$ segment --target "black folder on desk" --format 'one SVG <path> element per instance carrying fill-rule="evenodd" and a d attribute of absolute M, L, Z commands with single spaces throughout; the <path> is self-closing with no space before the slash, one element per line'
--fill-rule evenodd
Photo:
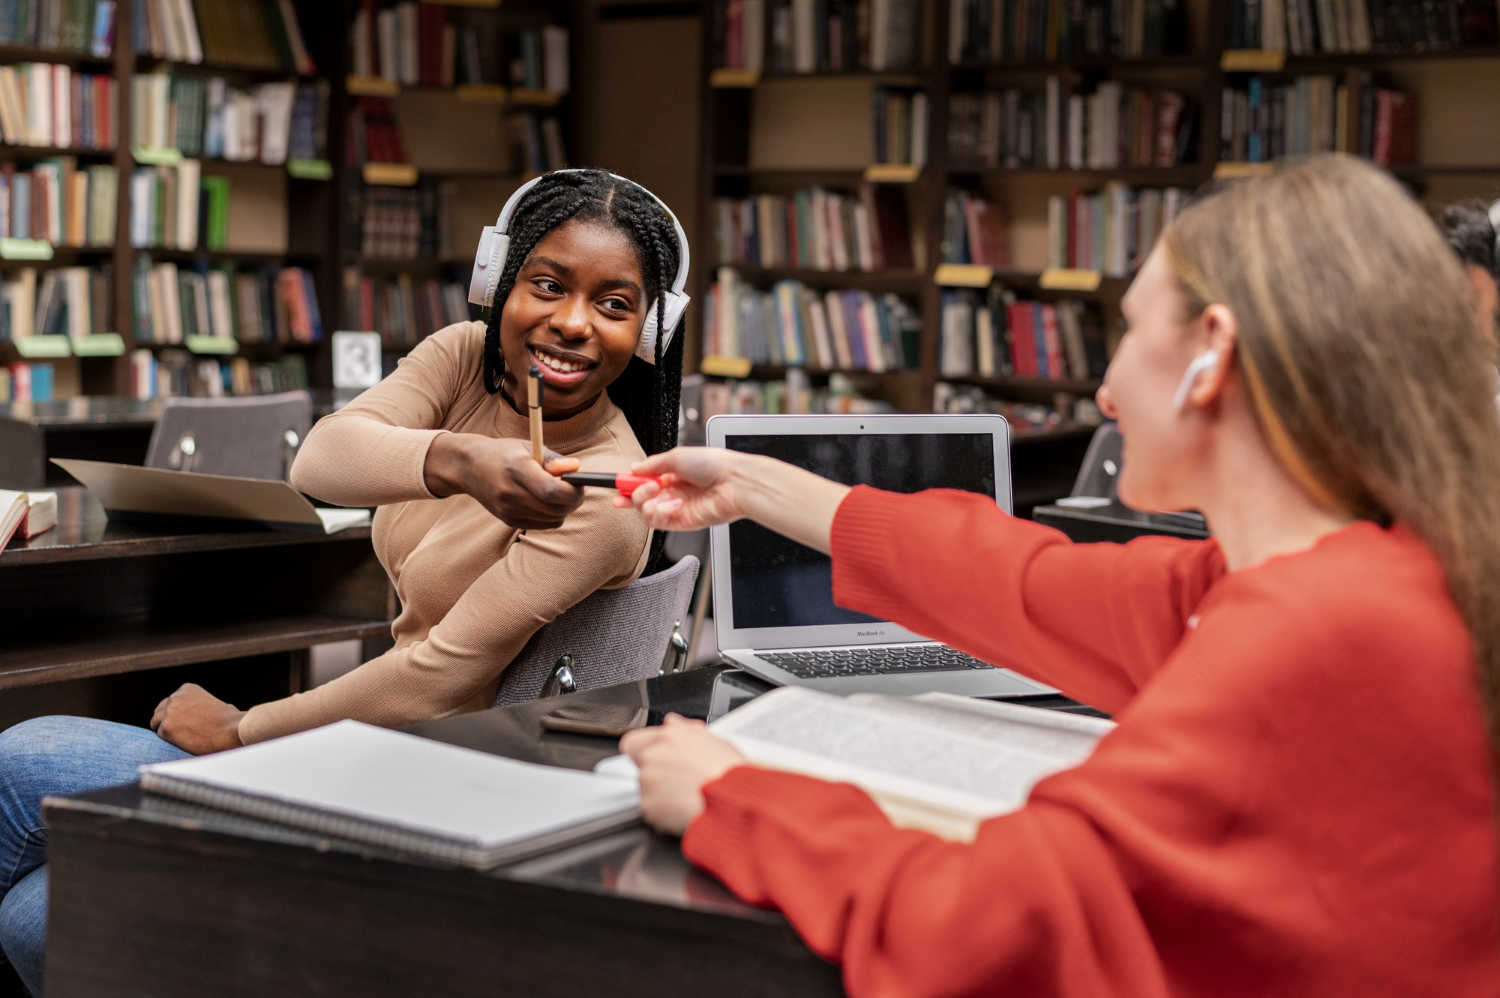
<path fill-rule="evenodd" d="M 111 519 L 152 522 L 170 519 L 175 525 L 187 521 L 208 526 L 263 526 L 320 531 L 328 533 L 369 523 L 369 510 L 323 509 L 314 507 L 302 494 L 285 482 L 167 470 L 133 465 L 75 459 L 51 459 L 81 483 L 98 499 Z"/>

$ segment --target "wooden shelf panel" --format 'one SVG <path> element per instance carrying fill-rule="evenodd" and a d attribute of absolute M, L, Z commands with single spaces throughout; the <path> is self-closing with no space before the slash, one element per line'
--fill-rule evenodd
<path fill-rule="evenodd" d="M 157 260 L 177 262 L 205 259 L 212 262 L 280 263 L 292 265 L 311 263 L 315 264 L 321 260 L 321 255 L 310 253 L 275 253 L 229 250 L 187 250 L 157 247 L 135 248 L 135 252 L 145 253 Z"/>
<path fill-rule="evenodd" d="M 987 167 L 970 164 L 951 165 L 948 174 L 958 176 L 974 176 L 989 180 L 1011 180 L 1052 179 L 1081 184 L 1103 183 L 1114 180 L 1145 186 L 1194 186 L 1208 179 L 1212 169 L 1198 164 L 1189 164 L 1171 167 L 1125 167 L 1110 169 L 1068 169 Z"/>
<path fill-rule="evenodd" d="M 850 288 L 882 292 L 889 291 L 914 294 L 920 291 L 923 277 L 919 271 L 835 271 L 805 268 L 777 267 L 757 267 L 734 264 L 726 264 L 738 273 L 748 284 L 768 284 L 787 279 L 800 281 L 812 287 L 841 289 Z"/>
<path fill-rule="evenodd" d="M 231 621 L 209 621 L 183 626 L 116 623 L 97 633 L 84 632 L 60 641 L 52 634 L 34 643 L 9 641 L 0 655 L 0 689 L 288 651 L 328 642 L 375 637 L 389 633 L 389 621 L 350 618 L 325 614 L 298 614 Z"/>
<path fill-rule="evenodd" d="M 1465 59 L 1500 59 L 1500 46 L 1466 46 L 1447 49 L 1434 49 L 1411 51 L 1381 51 L 1309 54 L 1305 55 L 1287 55 L 1283 73 L 1297 73 L 1320 68 L 1355 67 L 1401 62 Z"/>
<path fill-rule="evenodd" d="M 136 57 L 137 69 L 145 71 L 159 67 L 165 67 L 175 74 L 210 75 L 232 75 L 269 81 L 276 81 L 292 79 L 310 79 L 290 70 L 209 62 L 197 63 L 178 61 L 139 52 Z M 117 23 L 117 31 L 122 29 Z"/>
<path fill-rule="evenodd" d="M 95 157 L 108 159 L 114 157 L 115 149 L 104 149 L 61 147 L 48 147 L 19 144 L 2 144 L 0 148 L 0 160 L 15 159 L 40 159 L 67 156 L 79 158 Z"/>
<path fill-rule="evenodd" d="M 1210 57 L 1196 54 L 1179 54 L 1163 56 L 1136 58 L 1104 57 L 1080 57 L 1076 59 L 1051 61 L 989 62 L 969 62 L 950 65 L 950 70 L 954 72 L 1002 75 L 1019 73 L 1058 74 L 1071 70 L 1116 70 L 1195 69 L 1203 68 L 1210 61 Z M 1212 59 L 1217 65 L 1217 55 Z"/>
<path fill-rule="evenodd" d="M 908 368 L 878 372 L 854 369 L 848 370 L 834 370 L 805 366 L 775 365 L 753 365 L 744 377 L 736 380 L 783 380 L 791 369 L 800 369 L 810 377 L 817 378 L 825 378 L 832 374 L 842 374 L 854 377 L 859 376 L 872 377 L 913 377 L 921 375 L 919 369 Z M 727 377 L 722 375 L 707 375 L 711 377 Z"/>
<path fill-rule="evenodd" d="M 43 47 L 11 44 L 0 44 L 0 63 L 29 62 L 43 62 L 81 66 L 85 68 L 99 67 L 100 71 L 106 73 L 113 64 L 113 56 L 97 57 L 88 52 L 84 52 Z M 116 30 L 120 30 L 117 22 Z"/>
<path fill-rule="evenodd" d="M 1091 394 L 1101 387 L 1102 379 L 1051 379 L 1002 376 L 989 377 L 980 375 L 956 376 L 939 376 L 939 381 L 1003 390 L 1066 392 L 1076 394 Z"/>
<path fill-rule="evenodd" d="M 1072 290 L 1049 292 L 1056 294 L 1064 294 L 1077 297 L 1117 298 L 1124 294 L 1133 278 L 1125 278 L 1104 276 L 1100 280 L 1099 288 L 1093 292 Z M 1014 288 L 1046 293 L 1048 289 L 1040 288 L 1041 272 L 1032 272 L 997 270 L 994 274 L 994 281 Z"/>

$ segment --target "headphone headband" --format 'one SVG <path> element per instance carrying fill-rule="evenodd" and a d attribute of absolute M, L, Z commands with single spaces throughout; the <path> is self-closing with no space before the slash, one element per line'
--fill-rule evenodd
<path fill-rule="evenodd" d="M 690 302 L 685 290 L 690 264 L 690 251 L 686 235 L 675 215 L 664 201 L 640 184 L 612 173 L 606 173 L 612 178 L 640 189 L 653 199 L 665 212 L 672 225 L 679 246 L 679 263 L 670 288 L 663 292 L 663 329 L 658 337 L 656 303 L 650 303 L 635 353 L 648 363 L 655 364 L 657 340 L 661 339 L 661 349 L 665 351 Z M 498 283 L 507 259 L 510 240 L 509 228 L 515 212 L 527 193 L 544 179 L 557 173 L 590 171 L 575 168 L 555 171 L 533 179 L 519 187 L 503 206 L 495 225 L 484 227 L 477 249 L 469 296 L 470 303 L 486 306 L 493 305 Z"/>

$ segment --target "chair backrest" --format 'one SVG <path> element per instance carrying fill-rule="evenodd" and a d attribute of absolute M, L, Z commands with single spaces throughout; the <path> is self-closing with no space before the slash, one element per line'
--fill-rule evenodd
<path fill-rule="evenodd" d="M 1072 490 L 1071 496 L 1090 496 L 1117 499 L 1118 477 L 1122 464 L 1122 438 L 1115 422 L 1107 422 L 1098 427 L 1091 440 Z"/>
<path fill-rule="evenodd" d="M 294 455 L 312 425 L 312 404 L 310 395 L 303 390 L 270 395 L 238 398 L 171 398 L 165 401 L 150 441 L 145 464 L 149 467 L 271 480 L 284 480 Z"/>
<path fill-rule="evenodd" d="M 561 655 L 573 656 L 572 672 L 580 690 L 655 677 L 661 667 L 675 621 L 685 621 L 699 567 L 698 559 L 688 555 L 666 570 L 614 590 L 598 590 L 538 631 L 507 668 L 497 693 L 495 707 L 537 699 Z"/>

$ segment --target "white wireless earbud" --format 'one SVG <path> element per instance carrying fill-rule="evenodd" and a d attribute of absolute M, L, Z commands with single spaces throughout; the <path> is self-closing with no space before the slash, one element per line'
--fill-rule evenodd
<path fill-rule="evenodd" d="M 1208 349 L 1194 358 L 1187 368 L 1175 394 L 1173 404 L 1175 409 L 1179 411 L 1185 408 L 1189 393 L 1198 377 L 1202 374 L 1214 368 L 1219 363 L 1219 355 L 1215 349 Z"/>

